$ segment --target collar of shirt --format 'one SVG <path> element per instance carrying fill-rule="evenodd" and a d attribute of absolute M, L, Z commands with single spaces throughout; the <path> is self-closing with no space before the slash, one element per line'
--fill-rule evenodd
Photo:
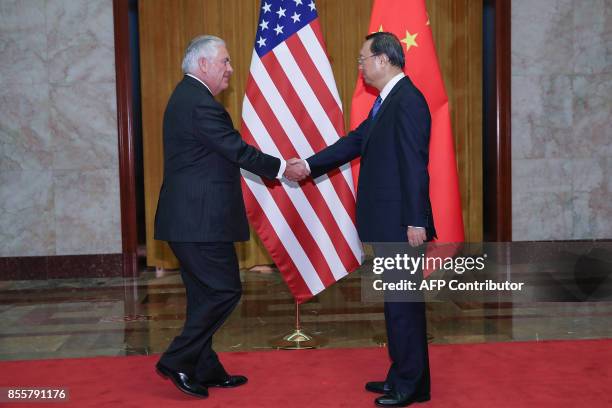
<path fill-rule="evenodd" d="M 406 75 L 402 72 L 395 76 L 384 86 L 379 95 L 382 101 L 384 101 L 393 88 L 393 87 Z"/>
<path fill-rule="evenodd" d="M 191 74 L 187 73 L 185 75 L 193 78 L 205 86 L 209 91 L 212 95 L 212 93 L 209 87 L 201 80 L 195 76 Z"/>

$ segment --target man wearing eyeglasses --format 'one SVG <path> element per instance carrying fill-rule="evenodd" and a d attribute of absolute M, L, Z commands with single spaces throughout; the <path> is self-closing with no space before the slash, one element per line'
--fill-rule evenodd
<path fill-rule="evenodd" d="M 371 243 L 408 242 L 413 251 L 422 251 L 421 243 L 435 238 L 435 231 L 429 195 L 428 157 L 431 120 L 427 103 L 423 95 L 404 74 L 405 56 L 400 42 L 393 33 L 377 32 L 367 36 L 358 59 L 359 69 L 366 84 L 378 90 L 379 94 L 367 119 L 345 137 L 304 161 L 304 165 L 309 168 L 314 179 L 360 156 L 361 162 L 356 207 L 357 228 L 361 241 Z M 383 394 L 374 401 L 379 406 L 405 406 L 430 399 L 430 379 L 426 332 L 425 307 L 423 301 L 395 302 L 386 300 L 384 306 L 391 366 L 384 381 L 376 381 L 365 384 L 368 391 Z M 386 247 L 373 245 L 375 256 L 380 256 Z"/>

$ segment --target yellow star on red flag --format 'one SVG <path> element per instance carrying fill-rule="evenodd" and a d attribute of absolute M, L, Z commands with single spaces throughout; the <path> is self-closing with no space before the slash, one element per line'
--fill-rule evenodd
<path fill-rule="evenodd" d="M 381 23 L 378 30 L 378 32 L 383 32 L 384 30 L 383 31 L 383 26 Z M 372 34 L 376 32 L 377 31 L 373 31 L 369 34 Z"/>
<path fill-rule="evenodd" d="M 407 51 L 413 46 L 419 47 L 416 41 L 417 34 L 419 33 L 411 34 L 406 30 L 406 37 L 400 41 L 406 44 L 406 51 Z"/>

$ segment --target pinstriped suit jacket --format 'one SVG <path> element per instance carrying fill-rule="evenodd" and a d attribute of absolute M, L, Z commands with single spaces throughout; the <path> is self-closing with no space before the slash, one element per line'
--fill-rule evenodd
<path fill-rule="evenodd" d="M 207 88 L 195 79 L 186 75 L 175 89 L 169 100 L 163 118 L 164 175 L 155 218 L 155 239 L 179 242 L 224 242 L 249 240 L 249 232 L 240 182 L 240 167 L 263 177 L 275 178 L 280 168 L 280 159 L 263 153 L 245 142 L 234 128 L 230 115 L 221 104 L 217 102 Z"/>

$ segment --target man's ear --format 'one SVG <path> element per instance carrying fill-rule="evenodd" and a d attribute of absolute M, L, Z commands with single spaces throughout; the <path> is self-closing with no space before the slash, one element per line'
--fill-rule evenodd
<path fill-rule="evenodd" d="M 202 57 L 198 59 L 198 65 L 200 69 L 203 73 L 207 73 L 208 66 L 208 62 L 206 58 Z"/>

